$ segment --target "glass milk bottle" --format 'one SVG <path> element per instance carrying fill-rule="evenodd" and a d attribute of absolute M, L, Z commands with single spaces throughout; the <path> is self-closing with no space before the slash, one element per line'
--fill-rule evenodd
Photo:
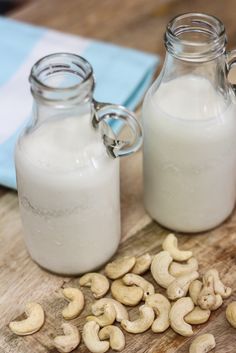
<path fill-rule="evenodd" d="M 223 24 L 216 18 L 208 15 L 197 13 L 188 13 L 176 17 L 168 24 L 165 36 L 165 44 L 167 51 L 163 68 L 159 77 L 149 90 L 146 95 L 143 107 L 144 151 L 143 163 L 144 169 L 144 200 L 146 209 L 151 216 L 162 225 L 173 230 L 185 232 L 201 232 L 217 226 L 229 216 L 234 208 L 236 196 L 236 111 L 234 101 L 234 87 L 227 81 L 227 75 L 234 60 L 234 52 L 226 54 L 226 36 Z"/>
<path fill-rule="evenodd" d="M 98 103 L 93 99 L 94 79 L 91 65 L 84 59 L 76 55 L 62 53 L 50 55 L 41 59 L 33 66 L 30 77 L 31 89 L 34 99 L 33 119 L 17 143 L 15 156 L 19 202 L 25 241 L 31 257 L 44 268 L 56 273 L 73 275 L 93 270 L 105 263 L 115 252 L 119 244 L 120 234 L 119 157 L 128 155 L 138 150 L 142 142 L 141 129 L 133 114 L 121 106 Z M 119 140 L 111 126 L 115 126 L 118 131 L 126 125 L 131 130 L 132 139 L 126 142 Z"/>

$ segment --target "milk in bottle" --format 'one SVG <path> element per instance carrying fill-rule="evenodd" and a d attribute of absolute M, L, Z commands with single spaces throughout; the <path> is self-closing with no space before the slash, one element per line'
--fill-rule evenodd
<path fill-rule="evenodd" d="M 67 274 L 81 272 L 85 272 L 91 268 L 96 268 L 114 253 L 119 243 L 120 237 L 119 163 L 118 159 L 113 160 L 107 156 L 103 146 L 90 128 L 89 123 L 90 119 L 88 115 L 53 119 L 45 123 L 25 138 L 20 141 L 16 150 L 16 164 L 21 216 L 25 231 L 24 235 L 30 254 L 36 262 L 53 271 Z"/>

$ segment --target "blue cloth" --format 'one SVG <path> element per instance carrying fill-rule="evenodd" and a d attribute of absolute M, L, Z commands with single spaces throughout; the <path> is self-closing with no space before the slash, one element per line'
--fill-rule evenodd
<path fill-rule="evenodd" d="M 44 28 L 31 25 L 0 17 L 0 46 L 1 50 L 0 61 L 1 70 L 0 75 L 0 184 L 16 189 L 14 161 L 14 147 L 20 132 L 30 118 L 30 114 L 32 99 L 30 95 L 30 88 L 27 82 L 31 66 L 41 57 L 50 53 L 63 51 L 76 53 L 86 58 L 93 65 L 96 81 L 95 100 L 120 104 L 132 109 L 138 105 L 151 82 L 159 60 L 157 56 L 131 49 L 125 48 L 110 44 L 59 32 Z"/>

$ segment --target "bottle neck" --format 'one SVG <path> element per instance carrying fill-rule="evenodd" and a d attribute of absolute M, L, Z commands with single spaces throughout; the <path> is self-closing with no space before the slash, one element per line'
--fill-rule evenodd
<path fill-rule="evenodd" d="M 188 13 L 175 18 L 168 24 L 165 36 L 165 43 L 167 50 L 165 61 L 161 74 L 156 84 L 156 88 L 161 84 L 180 77 L 187 76 L 193 76 L 198 78 L 202 78 L 208 81 L 211 85 L 224 99 L 228 99 L 229 94 L 229 84 L 227 79 L 226 66 L 225 46 L 226 42 L 226 37 L 223 24 L 218 19 L 204 14 L 194 13 Z"/>
<path fill-rule="evenodd" d="M 34 98 L 34 107 L 33 111 L 34 115 L 34 125 L 55 117 L 58 118 L 74 117 L 79 119 L 80 117 L 87 116 L 88 128 L 92 128 L 91 120 L 93 107 L 92 102 L 94 86 L 94 80 L 92 66 L 83 58 L 73 54 L 60 53 L 58 54 L 53 54 L 40 59 L 33 67 L 30 75 L 31 91 Z"/>

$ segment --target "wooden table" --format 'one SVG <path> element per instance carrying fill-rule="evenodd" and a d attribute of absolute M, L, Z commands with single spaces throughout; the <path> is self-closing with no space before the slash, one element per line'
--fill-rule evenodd
<path fill-rule="evenodd" d="M 54 352 L 51 343 L 51 339 L 59 329 L 61 319 L 60 312 L 65 303 L 58 290 L 64 285 L 70 283 L 74 285 L 78 284 L 78 279 L 64 278 L 47 273 L 34 264 L 27 254 L 22 238 L 22 228 L 20 222 L 16 192 L 0 187 L 0 194 L 0 304 L 1 311 L 0 330 L 0 353 L 31 353 L 33 346 L 36 353 Z M 63 31 L 104 40 L 127 46 L 164 55 L 163 32 L 169 19 L 179 13 L 197 10 L 218 16 L 225 23 L 229 37 L 229 47 L 236 47 L 236 27 L 235 16 L 236 4 L 234 0 L 199 0 L 193 1 L 185 0 L 179 1 L 169 0 L 66 0 L 36 0 L 11 15 L 13 18 Z M 141 152 L 121 161 L 121 196 L 122 218 L 122 243 L 118 254 L 140 254 L 147 250 L 154 253 L 160 249 L 160 245 L 166 232 L 153 222 L 145 212 L 142 203 L 142 185 Z M 210 232 L 197 236 L 181 236 L 180 241 L 186 249 L 193 248 L 203 270 L 213 265 L 218 268 L 227 282 L 235 288 L 236 278 L 236 213 L 220 227 Z M 155 335 L 150 332 L 138 336 L 127 335 L 127 344 L 125 352 L 180 353 L 188 352 L 188 348 L 190 340 L 179 336 L 168 330 L 165 334 Z M 47 321 L 41 332 L 26 338 L 19 338 L 12 334 L 6 326 L 9 321 L 22 313 L 26 302 L 33 299 L 38 300 L 46 307 Z M 216 353 L 236 353 L 236 332 L 226 322 L 224 312 L 225 306 L 213 313 L 209 323 L 195 328 L 195 333 L 202 332 L 211 332 L 216 335 L 217 343 Z M 86 352 L 85 347 L 81 346 L 80 352 Z M 80 328 L 82 323 L 76 321 Z M 83 319 L 87 311 L 81 315 Z M 232 298 L 236 299 L 235 291 Z"/>

